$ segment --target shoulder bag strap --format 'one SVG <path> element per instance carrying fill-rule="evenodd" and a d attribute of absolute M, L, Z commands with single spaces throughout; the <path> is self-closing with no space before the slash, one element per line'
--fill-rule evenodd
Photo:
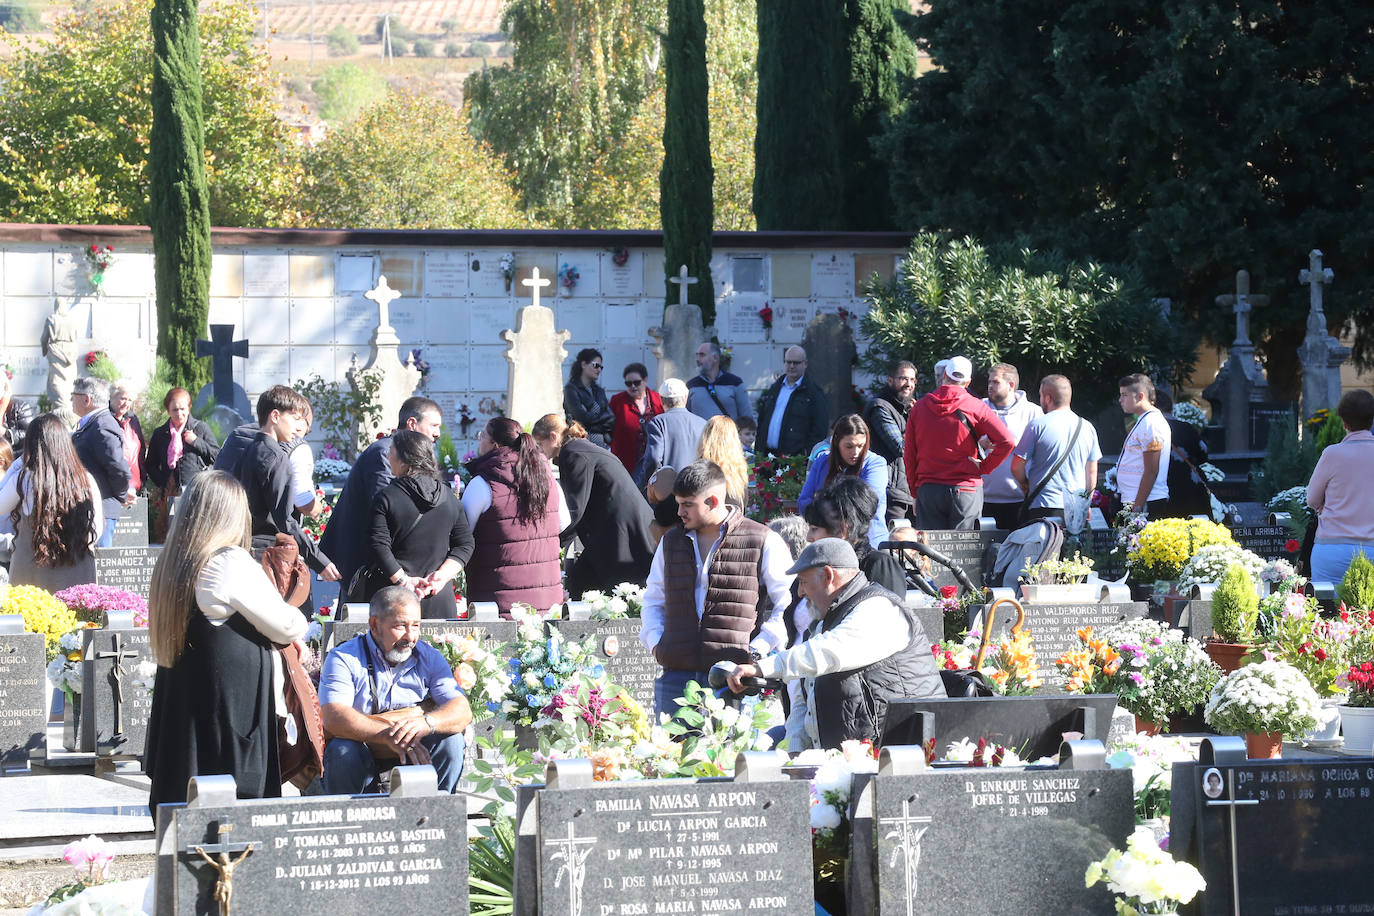
<path fill-rule="evenodd" d="M 1024 502 L 1024 508 L 1028 510 L 1031 504 L 1051 479 L 1057 474 L 1069 457 L 1080 435 L 1085 420 L 1080 417 L 1065 451 L 1046 474 L 1027 495 Z"/>
<path fill-rule="evenodd" d="M 381 712 L 377 684 L 376 667 L 367 642 L 368 632 L 364 631 L 357 638 L 360 642 L 360 649 L 366 660 L 368 672 L 368 682 L 371 703 L 370 707 L 372 716 Z"/>
<path fill-rule="evenodd" d="M 724 415 L 729 416 L 729 412 L 716 393 L 714 383 L 707 381 L 705 386 L 708 394 L 718 408 Z"/>
<path fill-rule="evenodd" d="M 956 408 L 954 412 L 959 421 L 966 427 L 970 434 L 974 447 L 976 456 L 981 460 L 985 455 L 981 447 L 978 443 L 979 438 L 976 432 L 973 424 L 961 409 Z"/>

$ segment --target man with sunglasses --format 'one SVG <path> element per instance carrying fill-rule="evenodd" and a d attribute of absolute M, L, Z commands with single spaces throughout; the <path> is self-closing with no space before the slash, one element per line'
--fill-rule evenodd
<path fill-rule="evenodd" d="M 785 371 L 760 398 L 758 429 L 762 440 L 761 450 L 779 455 L 808 454 L 813 446 L 829 435 L 829 419 L 825 394 L 816 382 L 805 374 L 808 363 L 806 351 L 801 346 L 792 346 L 784 352 Z"/>

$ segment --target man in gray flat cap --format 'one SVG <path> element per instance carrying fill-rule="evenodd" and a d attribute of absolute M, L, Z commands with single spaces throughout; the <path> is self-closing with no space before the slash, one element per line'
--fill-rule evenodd
<path fill-rule="evenodd" d="M 786 727 L 789 752 L 811 748 L 837 749 L 845 739 L 879 742 L 889 701 L 905 697 L 945 696 L 945 692 L 921 623 L 897 596 L 863 576 L 854 549 L 841 539 L 824 538 L 807 545 L 788 572 L 795 576 L 806 607 L 798 607 L 799 622 L 807 612 L 813 620 L 799 644 L 750 664 L 740 664 L 728 681 L 734 692 L 743 692 L 741 677 L 759 676 L 796 682 L 788 685 L 792 704 Z"/>

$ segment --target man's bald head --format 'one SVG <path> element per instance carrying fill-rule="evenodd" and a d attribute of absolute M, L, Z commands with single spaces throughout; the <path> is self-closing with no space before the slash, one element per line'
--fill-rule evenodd
<path fill-rule="evenodd" d="M 1071 400 L 1071 384 L 1064 375 L 1054 374 L 1045 377 L 1040 384 L 1041 406 L 1047 411 L 1070 407 Z"/>
<path fill-rule="evenodd" d="M 808 363 L 806 351 L 801 346 L 791 346 L 784 352 L 784 365 L 786 378 L 791 383 L 795 383 L 804 375 Z"/>

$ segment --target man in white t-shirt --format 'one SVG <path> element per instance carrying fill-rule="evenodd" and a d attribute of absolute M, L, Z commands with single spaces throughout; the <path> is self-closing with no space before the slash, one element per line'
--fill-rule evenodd
<path fill-rule="evenodd" d="M 324 502 L 316 497 L 316 487 L 313 477 L 314 455 L 311 447 L 305 438 L 311 430 L 313 423 L 313 412 L 308 406 L 298 422 L 296 436 L 288 455 L 291 471 L 292 498 L 293 504 L 302 517 L 317 517 L 323 512 Z"/>
<path fill-rule="evenodd" d="M 1122 378 L 1119 383 L 1121 409 L 1137 419 L 1126 437 L 1117 466 L 1117 483 L 1123 504 L 1145 512 L 1152 519 L 1164 517 L 1167 511 L 1167 457 L 1171 450 L 1171 438 L 1169 426 L 1162 413 L 1153 405 L 1154 385 L 1147 376 L 1137 373 Z"/>

